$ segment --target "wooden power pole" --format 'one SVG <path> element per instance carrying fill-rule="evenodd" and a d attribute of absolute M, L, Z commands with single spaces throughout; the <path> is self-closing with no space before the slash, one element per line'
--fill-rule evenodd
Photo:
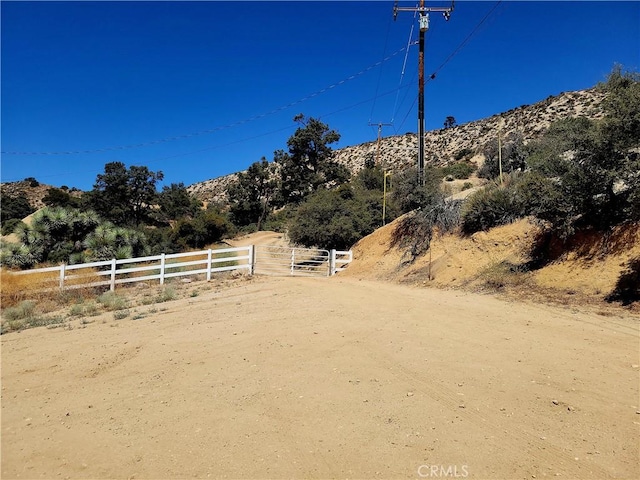
<path fill-rule="evenodd" d="M 425 33 L 429 28 L 429 12 L 439 12 L 443 13 L 445 20 L 449 20 L 451 13 L 454 8 L 454 0 L 452 2 L 450 7 L 425 7 L 424 0 L 420 0 L 420 5 L 416 7 L 398 7 L 397 0 L 394 9 L 394 21 L 400 11 L 419 12 L 419 28 L 420 26 L 419 39 L 418 76 L 418 140 L 419 144 L 418 161 L 418 185 L 424 185 L 424 130 L 425 126 L 424 117 L 424 45 Z"/>

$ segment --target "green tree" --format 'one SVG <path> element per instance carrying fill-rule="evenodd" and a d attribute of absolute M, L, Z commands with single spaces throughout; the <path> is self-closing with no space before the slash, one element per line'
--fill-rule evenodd
<path fill-rule="evenodd" d="M 338 185 L 348 180 L 350 174 L 346 168 L 333 160 L 333 151 L 330 145 L 339 141 L 340 135 L 325 124 L 314 118 L 307 118 L 302 114 L 295 117 L 294 121 L 299 122 L 301 125 L 287 142 L 288 152 L 280 150 L 275 152 L 274 159 L 280 166 L 281 183 L 280 188 L 281 201 L 285 204 L 291 203 L 298 204 L 303 201 L 306 196 L 324 186 Z"/>
<path fill-rule="evenodd" d="M 227 191 L 230 203 L 230 213 L 232 222 L 239 227 L 255 224 L 256 230 L 260 230 L 264 222 L 271 211 L 274 198 L 278 187 L 275 170 L 276 165 L 268 162 L 264 157 L 259 162 L 252 163 L 247 171 L 238 173 L 237 179 L 228 186 Z"/>
<path fill-rule="evenodd" d="M 23 219 L 35 211 L 35 210 L 29 203 L 28 199 L 23 195 L 21 195 L 14 197 L 2 192 L 0 195 L 0 201 L 1 205 L 0 212 L 0 219 L 2 223 L 10 219 L 16 219 L 21 220 Z"/>
<path fill-rule="evenodd" d="M 139 231 L 130 228 L 118 227 L 109 222 L 105 222 L 96 227 L 94 231 L 88 235 L 84 242 L 87 252 L 85 252 L 86 258 L 90 261 L 94 261 L 109 260 L 114 258 L 119 259 L 138 257 L 146 255 L 148 252 L 145 235 Z"/>
<path fill-rule="evenodd" d="M 68 192 L 63 189 L 53 188 L 48 188 L 46 195 L 42 198 L 43 203 L 47 206 L 54 207 L 76 207 L 79 203 L 76 198 L 72 197 Z"/>
<path fill-rule="evenodd" d="M 523 140 L 521 135 L 508 135 L 502 143 L 502 152 L 501 154 L 503 175 L 516 171 L 526 169 L 526 152 Z M 482 178 L 491 179 L 499 177 L 500 173 L 500 164 L 499 143 L 497 139 L 493 139 L 484 146 L 483 153 L 486 160 L 478 172 L 478 176 Z"/>
<path fill-rule="evenodd" d="M 374 222 L 366 203 L 363 199 L 351 185 L 345 184 L 333 190 L 321 189 L 309 196 L 307 200 L 299 206 L 292 222 L 289 227 L 289 236 L 293 242 L 310 247 L 316 247 L 326 249 L 348 249 L 358 240 L 372 231 Z"/>
<path fill-rule="evenodd" d="M 202 249 L 208 245 L 218 241 L 234 231 L 233 226 L 225 214 L 217 206 L 210 206 L 205 210 L 201 211 L 192 219 L 186 218 L 179 220 L 172 229 L 169 236 L 171 242 L 183 250 L 190 248 Z"/>
<path fill-rule="evenodd" d="M 191 195 L 183 183 L 173 183 L 169 186 L 164 186 L 157 199 L 161 212 L 165 220 L 176 220 L 185 217 L 193 217 L 202 209 L 202 202 Z"/>
<path fill-rule="evenodd" d="M 444 122 L 444 128 L 446 129 L 454 127 L 457 123 L 454 116 L 447 116 Z"/>
<path fill-rule="evenodd" d="M 153 205 L 157 200 L 156 182 L 161 181 L 164 177 L 162 172 L 152 172 L 145 166 L 132 166 L 128 169 L 122 162 L 111 162 L 106 164 L 104 173 L 97 175 L 93 190 L 85 195 L 85 203 L 105 218 L 120 226 L 137 226 L 144 220 L 148 219 Z"/>
<path fill-rule="evenodd" d="M 536 216 L 551 223 L 552 228 L 562 236 L 570 235 L 576 230 L 588 228 L 604 229 L 621 222 L 640 218 L 640 180 L 637 173 L 640 169 L 640 156 L 631 149 L 640 145 L 640 78 L 638 74 L 623 72 L 616 67 L 605 84 L 599 86 L 606 94 L 603 106 L 605 118 L 594 121 L 583 118 L 564 119 L 553 124 L 543 138 L 530 144 L 528 163 L 533 170 L 553 180 L 553 202 L 546 201 L 544 206 L 537 208 Z"/>
<path fill-rule="evenodd" d="M 17 226 L 15 231 L 20 243 L 25 248 L 19 249 L 11 247 L 5 253 L 3 258 L 7 265 L 30 267 L 37 263 L 53 262 L 51 263 L 69 262 L 72 256 L 79 254 L 85 249 L 84 241 L 100 223 L 99 217 L 93 212 L 82 212 L 76 209 L 67 209 L 59 207 L 46 207 L 35 213 L 30 226 L 22 223 Z M 12 252 L 18 255 L 18 259 L 11 259 Z"/>
<path fill-rule="evenodd" d="M 423 174 L 424 178 L 424 186 L 418 185 L 417 178 L 417 167 L 409 167 L 394 176 L 394 185 L 392 193 L 392 199 L 402 214 L 418 209 L 427 207 L 436 203 L 441 199 L 442 195 L 440 188 L 440 174 L 436 169 L 432 168 L 425 169 Z"/>

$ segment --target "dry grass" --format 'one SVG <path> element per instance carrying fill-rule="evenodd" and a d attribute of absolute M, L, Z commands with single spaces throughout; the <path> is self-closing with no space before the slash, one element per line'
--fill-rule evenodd
<path fill-rule="evenodd" d="M 216 274 L 211 282 L 199 282 L 195 284 L 175 279 L 168 279 L 168 284 L 163 285 L 143 283 L 127 284 L 118 287 L 115 292 L 105 291 L 107 287 L 79 288 L 59 290 L 57 286 L 46 291 L 39 290 L 43 282 L 23 282 L 35 275 L 16 275 L 9 272 L 2 272 L 2 321 L 0 325 L 0 334 L 40 326 L 73 328 L 74 322 L 80 329 L 93 322 L 85 318 L 101 315 L 110 311 L 116 321 L 126 318 L 138 319 L 157 311 L 155 305 L 183 298 L 199 296 L 201 292 L 223 288 L 251 278 L 234 272 Z M 135 310 L 135 306 L 152 306 L 148 313 L 140 313 Z M 50 276 L 46 276 L 43 280 L 52 281 Z"/>
<path fill-rule="evenodd" d="M 59 286 L 59 276 L 58 272 L 49 272 L 21 275 L 2 269 L 0 272 L 0 301 L 2 308 L 13 307 L 26 300 L 41 300 L 51 297 L 52 291 L 55 291 Z"/>
<path fill-rule="evenodd" d="M 98 275 L 96 269 L 83 269 L 81 274 L 75 274 L 65 280 L 65 291 L 60 291 L 59 286 L 59 273 L 55 271 L 38 273 L 19 274 L 1 268 L 0 273 L 0 303 L 3 309 L 15 306 L 26 300 L 32 300 L 42 304 L 49 302 L 67 304 L 79 298 L 91 298 L 95 296 L 96 287 L 88 287 L 83 285 L 95 283 L 105 279 Z"/>

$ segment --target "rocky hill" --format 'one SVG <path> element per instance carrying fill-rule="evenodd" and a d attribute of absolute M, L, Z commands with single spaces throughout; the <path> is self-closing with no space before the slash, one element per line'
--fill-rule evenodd
<path fill-rule="evenodd" d="M 24 181 L 10 182 L 0 184 L 2 194 L 12 197 L 17 197 L 22 196 L 26 197 L 29 203 L 34 209 L 38 209 L 44 207 L 42 200 L 46 195 L 48 190 L 53 187 L 52 186 L 29 181 L 30 180 L 22 180 Z"/>
<path fill-rule="evenodd" d="M 434 165 L 444 165 L 453 161 L 457 153 L 465 149 L 475 155 L 473 160 L 481 163 L 483 159 L 481 152 L 488 142 L 497 138 L 499 128 L 502 128 L 503 139 L 516 134 L 520 134 L 525 142 L 535 138 L 542 134 L 552 122 L 563 118 L 583 116 L 593 119 L 601 118 L 603 114 L 600 105 L 604 94 L 593 88 L 585 90 L 562 93 L 531 105 L 525 105 L 487 118 L 448 128 L 430 131 L 425 133 L 425 162 Z M 417 156 L 418 142 L 416 133 L 381 138 L 379 160 L 386 169 L 398 170 L 415 163 Z M 358 145 L 346 147 L 335 151 L 337 161 L 347 166 L 353 173 L 357 173 L 363 166 L 367 158 L 376 158 L 378 148 L 376 140 Z M 197 183 L 188 187 L 189 191 L 204 202 L 223 201 L 226 197 L 225 189 L 228 184 L 236 178 L 236 173 Z M 13 197 L 24 193 L 34 208 L 43 207 L 42 199 L 50 185 L 43 185 L 32 186 L 29 181 L 2 183 L 2 192 Z"/>
<path fill-rule="evenodd" d="M 449 128 L 430 131 L 425 133 L 425 160 L 427 164 L 444 165 L 453 161 L 457 153 L 465 149 L 472 153 L 475 161 L 482 162 L 481 151 L 489 141 L 496 139 L 500 128 L 504 139 L 514 135 L 520 135 L 525 143 L 540 136 L 552 122 L 565 118 L 582 116 L 593 119 L 603 118 L 601 104 L 604 94 L 593 88 L 585 90 L 566 92 L 548 98 L 532 105 L 524 105 L 490 117 Z M 394 170 L 398 170 L 415 163 L 417 157 L 418 143 L 416 133 L 382 138 L 380 144 L 379 160 L 384 167 Z M 354 173 L 362 169 L 367 158 L 376 158 L 378 148 L 376 140 L 362 144 L 343 148 L 335 151 L 337 161 L 345 165 Z M 225 187 L 236 178 L 234 174 L 197 183 L 190 186 L 188 190 L 202 200 L 207 202 L 225 200 Z"/>

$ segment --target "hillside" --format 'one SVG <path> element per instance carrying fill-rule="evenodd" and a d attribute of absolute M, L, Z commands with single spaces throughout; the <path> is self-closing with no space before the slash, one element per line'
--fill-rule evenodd
<path fill-rule="evenodd" d="M 563 118 L 581 116 L 593 119 L 602 118 L 600 106 L 603 94 L 594 88 L 585 90 L 562 93 L 556 96 L 552 96 L 532 105 L 524 105 L 490 117 L 445 129 L 426 132 L 425 139 L 425 157 L 428 164 L 437 165 L 444 165 L 454 160 L 456 154 L 465 148 L 475 154 L 473 160 L 480 164 L 484 158 L 479 155 L 486 143 L 496 138 L 499 127 L 503 121 L 502 132 L 504 137 L 517 134 L 521 135 L 525 142 L 538 137 L 552 122 Z M 413 133 L 382 138 L 380 144 L 380 160 L 385 167 L 397 170 L 414 163 L 417 152 L 417 135 Z M 357 173 L 363 166 L 367 158 L 375 157 L 377 150 L 376 140 L 362 144 L 335 150 L 336 161 L 347 166 L 352 173 Z M 226 200 L 225 190 L 228 184 L 236 178 L 236 173 L 192 184 L 188 187 L 189 191 L 202 201 L 207 202 Z M 11 196 L 26 195 L 33 208 L 43 207 L 42 199 L 51 185 L 41 184 L 33 188 L 27 180 L 0 184 L 3 192 Z"/>
<path fill-rule="evenodd" d="M 530 266 L 531 254 L 541 227 L 525 219 L 466 237 L 455 234 L 435 235 L 429 251 L 411 262 L 406 250 L 395 245 L 393 241 L 395 227 L 402 219 L 397 219 L 357 242 L 353 248 L 354 262 L 340 275 L 366 280 L 377 280 L 450 289 L 498 291 L 521 300 L 557 301 L 563 304 L 577 305 L 594 304 L 603 309 L 605 297 L 613 291 L 617 282 L 634 258 L 640 258 L 640 225 L 623 225 L 616 227 L 606 235 L 584 233 L 570 240 L 565 250 L 557 257 L 540 266 Z M 631 306 L 633 312 L 640 313 L 640 305 Z"/>
<path fill-rule="evenodd" d="M 538 137 L 555 121 L 563 118 L 582 116 L 592 119 L 603 118 L 600 104 L 604 94 L 594 88 L 585 90 L 566 92 L 548 98 L 532 105 L 524 105 L 490 117 L 449 128 L 425 132 L 425 156 L 427 163 L 434 165 L 444 165 L 454 160 L 456 153 L 466 148 L 476 155 L 474 159 L 479 163 L 484 159 L 479 155 L 485 144 L 497 137 L 498 130 L 502 121 L 502 133 L 504 137 L 520 134 L 525 142 Z M 380 144 L 380 161 L 387 168 L 398 170 L 415 162 L 418 147 L 416 134 L 407 134 L 382 138 Z M 337 161 L 345 165 L 354 173 L 359 171 L 368 157 L 375 157 L 377 150 L 377 142 L 373 141 L 358 145 L 346 147 L 335 151 Z M 225 199 L 225 187 L 235 178 L 234 174 L 190 185 L 189 191 L 203 201 L 219 201 Z"/>

